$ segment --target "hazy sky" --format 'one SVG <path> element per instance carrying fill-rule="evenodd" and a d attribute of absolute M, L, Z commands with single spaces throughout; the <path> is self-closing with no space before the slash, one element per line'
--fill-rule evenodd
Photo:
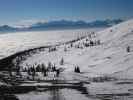
<path fill-rule="evenodd" d="M 0 24 L 2 24 L 19 21 L 30 20 L 52 20 L 61 19 L 80 20 L 87 20 L 87 21 L 99 19 L 112 18 L 124 18 L 128 19 L 133 17 L 133 0 L 0 0 Z"/>

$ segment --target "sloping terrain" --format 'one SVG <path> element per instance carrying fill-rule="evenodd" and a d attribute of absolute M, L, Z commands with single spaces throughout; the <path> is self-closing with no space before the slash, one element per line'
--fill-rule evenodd
<path fill-rule="evenodd" d="M 92 33 L 85 38 L 75 42 L 71 44 L 67 44 L 61 45 L 56 47 L 57 50 L 53 51 L 54 52 L 49 52 L 49 48 L 32 56 L 27 58 L 24 62 L 21 63 L 21 66 L 26 67 L 26 65 L 32 66 L 33 65 L 37 63 L 39 64 L 43 63 L 47 65 L 50 62 L 54 64 L 58 67 L 65 68 L 65 71 L 72 72 L 73 72 L 75 66 L 79 66 L 81 70 L 81 72 L 85 73 L 84 75 L 88 77 L 92 76 L 103 75 L 113 75 L 117 76 L 119 78 L 132 78 L 133 74 L 132 75 L 133 65 L 132 61 L 133 63 L 132 45 L 133 43 L 132 44 L 133 37 L 132 39 L 133 31 L 133 20 L 129 20 L 129 21 L 123 23 L 102 31 L 96 33 Z M 62 66 L 61 67 L 59 63 L 62 58 L 64 59 L 64 65 Z M 127 52 L 127 50 L 126 50 L 128 46 L 130 46 L 131 52 Z M 91 40 L 94 44 L 92 47 L 91 44 L 90 43 Z M 100 44 L 94 43 L 97 42 L 98 42 L 99 40 Z M 85 44 L 86 44 L 90 45 L 90 46 L 86 46 Z"/>
<path fill-rule="evenodd" d="M 23 51 L 24 50 L 28 50 L 28 49 L 40 47 L 49 45 L 53 44 L 57 44 L 57 43 L 69 41 L 75 39 L 75 38 L 83 36 L 87 34 L 92 31 L 95 31 L 93 32 L 100 30 L 104 28 L 93 28 L 91 29 L 79 29 L 65 30 L 43 31 L 24 32 L 19 32 L 11 33 L 1 34 L 0 37 L 0 59 L 7 57 L 17 52 Z"/>
<path fill-rule="evenodd" d="M 20 100 L 42 100 L 42 98 L 53 100 L 75 100 L 73 99 L 82 100 L 126 100 L 132 100 L 133 96 L 133 52 L 132 43 L 133 37 L 132 39 L 133 31 L 133 19 L 128 21 L 120 24 L 104 30 L 99 32 L 91 32 L 86 34 L 86 36 L 82 36 L 71 40 L 53 44 L 49 46 L 31 49 L 9 57 L 10 58 L 10 62 L 7 63 L 9 67 L 11 62 L 12 66 L 14 68 L 8 71 L 10 72 L 0 71 L 1 80 L 0 80 L 3 87 L 0 88 L 6 95 L 11 92 Z M 4 62 L 8 61 L 8 59 L 2 61 Z M 14 95 L 8 95 L 10 97 Z"/>

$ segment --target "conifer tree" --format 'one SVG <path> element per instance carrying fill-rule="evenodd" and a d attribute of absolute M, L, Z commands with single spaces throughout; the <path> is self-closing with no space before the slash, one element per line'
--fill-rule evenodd
<path fill-rule="evenodd" d="M 60 62 L 60 65 L 64 65 L 64 59 L 62 58 Z"/>

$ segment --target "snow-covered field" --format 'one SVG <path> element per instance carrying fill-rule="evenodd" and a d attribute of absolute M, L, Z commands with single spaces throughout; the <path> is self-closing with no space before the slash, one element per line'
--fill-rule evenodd
<path fill-rule="evenodd" d="M 26 67 L 26 65 L 33 65 L 36 63 L 40 64 L 43 63 L 46 65 L 50 62 L 54 64 L 58 67 L 66 68 L 65 69 L 65 71 L 68 72 L 73 72 L 73 70 L 75 66 L 79 66 L 81 70 L 81 72 L 85 73 L 84 76 L 89 77 L 99 76 L 104 75 L 109 75 L 119 77 L 117 78 L 133 79 L 133 73 L 132 75 L 133 65 L 133 51 L 132 53 L 133 47 L 132 49 L 133 43 L 133 20 L 128 20 L 130 21 L 125 22 L 110 28 L 96 33 L 95 36 L 91 37 L 91 38 L 86 37 L 86 38 L 73 43 L 73 47 L 70 47 L 70 44 L 66 45 L 62 45 L 58 47 L 57 46 L 57 50 L 53 52 L 49 52 L 48 49 L 44 51 L 38 53 L 32 56 L 27 58 L 28 59 L 21 64 L 23 65 L 21 66 Z M 101 41 L 101 45 L 86 47 L 82 45 L 86 42 L 86 39 L 88 38 L 90 40 L 94 41 L 99 40 Z M 64 59 L 64 63 L 66 63 L 62 66 L 60 66 L 59 63 L 62 58 Z M 130 48 L 131 52 L 127 52 L 127 47 L 130 46 Z M 66 49 L 67 49 L 67 51 L 63 50 Z M 76 47 L 79 46 L 78 48 Z"/>
<path fill-rule="evenodd" d="M 62 30 L 46 31 L 42 31 L 38 32 L 40 31 L 30 32 L 20 32 L 14 33 L 0 34 L 0 59 L 8 56 L 17 52 L 22 51 L 26 49 L 27 51 L 27 49 L 36 47 L 43 46 L 50 44 L 55 44 L 59 42 L 62 42 L 74 39 L 77 37 L 81 37 L 80 36 L 88 34 L 88 32 L 97 31 L 103 29 L 101 28 L 96 28 L 92 29 L 83 29 L 67 30 Z"/>
<path fill-rule="evenodd" d="M 49 49 L 45 49 L 45 51 L 42 51 L 35 54 L 30 57 L 26 57 L 28 58 L 20 64 L 24 67 L 31 66 L 36 66 L 36 64 L 43 64 L 47 65 L 49 61 L 50 62 L 56 65 L 57 68 L 64 68 L 65 70 L 58 76 L 66 81 L 66 83 L 71 81 L 72 83 L 77 82 L 83 82 L 83 86 L 78 90 L 78 88 L 74 89 L 68 89 L 66 88 L 52 91 L 54 94 L 51 95 L 51 91 L 45 92 L 49 94 L 50 94 L 50 99 L 52 95 L 53 96 L 60 100 L 66 99 L 67 100 L 132 100 L 133 98 L 133 73 L 132 75 L 133 69 L 133 36 L 133 20 L 129 20 L 129 21 L 123 23 L 96 33 L 91 40 L 93 41 L 98 40 L 102 41 L 100 45 L 91 46 L 87 47 L 83 46 L 83 43 L 85 43 L 86 39 L 90 39 L 87 37 L 72 44 L 74 45 L 71 48 L 70 44 L 58 46 L 56 51 L 49 52 Z M 21 99 L 25 99 L 24 96 L 28 99 L 30 100 L 31 96 L 27 94 L 25 95 L 19 95 L 17 96 Z M 74 69 L 75 65 L 80 67 L 81 73 L 74 73 Z M 64 64 L 62 65 L 59 63 L 62 58 L 64 59 Z M 107 81 L 109 77 L 113 77 L 117 79 L 112 79 L 109 81 Z M 39 98 L 42 98 L 42 93 L 39 93 Z M 129 53 L 127 50 L 128 45 L 130 48 Z M 32 95 L 36 95 L 35 93 L 31 92 Z M 89 80 L 90 84 L 87 83 Z M 102 80 L 102 77 L 106 77 L 104 78 Z M 44 97 L 45 99 L 45 95 L 43 95 Z"/>
<path fill-rule="evenodd" d="M 22 69 L 27 68 L 27 69 L 31 67 L 35 68 L 39 65 L 45 65 L 45 67 L 49 67 L 49 62 L 51 66 L 55 66 L 58 69 L 62 70 L 57 78 L 52 71 L 47 73 L 47 76 L 43 76 L 42 72 L 37 72 L 34 78 L 35 82 L 34 84 L 24 82 L 19 86 L 35 86 L 37 89 L 44 85 L 51 86 L 50 88 L 46 89 L 47 87 L 40 89 L 44 91 L 40 92 L 37 91 L 24 94 L 15 94 L 21 100 L 42 100 L 42 98 L 49 100 L 107 100 L 132 100 L 133 98 L 133 40 L 133 20 L 127 21 L 107 29 L 93 33 L 89 34 L 91 30 L 75 30 L 71 31 L 69 30 L 65 31 L 65 33 L 65 35 L 58 31 L 62 35 L 57 35 L 57 31 L 55 31 L 55 35 L 49 36 L 46 37 L 45 41 L 42 42 L 42 38 L 34 43 L 31 42 L 30 45 L 32 47 L 40 46 L 50 44 L 55 44 L 55 43 L 68 41 L 84 35 L 88 35 L 86 37 L 72 43 L 63 44 L 47 48 L 32 55 L 28 56 L 26 54 L 26 59 L 25 59 L 19 63 Z M 73 72 L 77 65 L 80 69 L 80 73 Z M 20 77 L 27 77 L 29 74 L 22 74 L 28 72 L 21 72 L 22 76 Z M 31 48 L 25 43 L 25 48 Z M 28 33 L 24 36 L 26 36 L 32 33 Z M 43 83 L 38 83 L 37 79 L 38 80 Z M 34 40 L 35 37 L 40 35 L 35 35 Z M 23 50 L 20 47 L 19 50 Z M 19 57 L 15 60 L 19 59 Z M 71 35 L 66 34 L 67 33 Z"/>

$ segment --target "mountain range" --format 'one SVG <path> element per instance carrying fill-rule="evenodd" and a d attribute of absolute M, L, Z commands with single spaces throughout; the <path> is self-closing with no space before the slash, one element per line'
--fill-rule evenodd
<path fill-rule="evenodd" d="M 16 27 L 8 25 L 4 25 L 0 26 L 0 32 L 11 32 L 26 31 L 33 31 L 46 30 L 50 30 L 65 29 L 69 29 L 84 28 L 96 28 L 105 27 L 109 27 L 113 25 L 118 24 L 124 21 L 121 19 L 115 19 L 109 20 L 111 19 L 107 19 L 105 20 L 98 20 L 90 22 L 83 21 L 81 20 L 77 21 L 61 20 L 56 21 L 44 22 L 37 22 L 33 24 L 28 27 Z"/>

